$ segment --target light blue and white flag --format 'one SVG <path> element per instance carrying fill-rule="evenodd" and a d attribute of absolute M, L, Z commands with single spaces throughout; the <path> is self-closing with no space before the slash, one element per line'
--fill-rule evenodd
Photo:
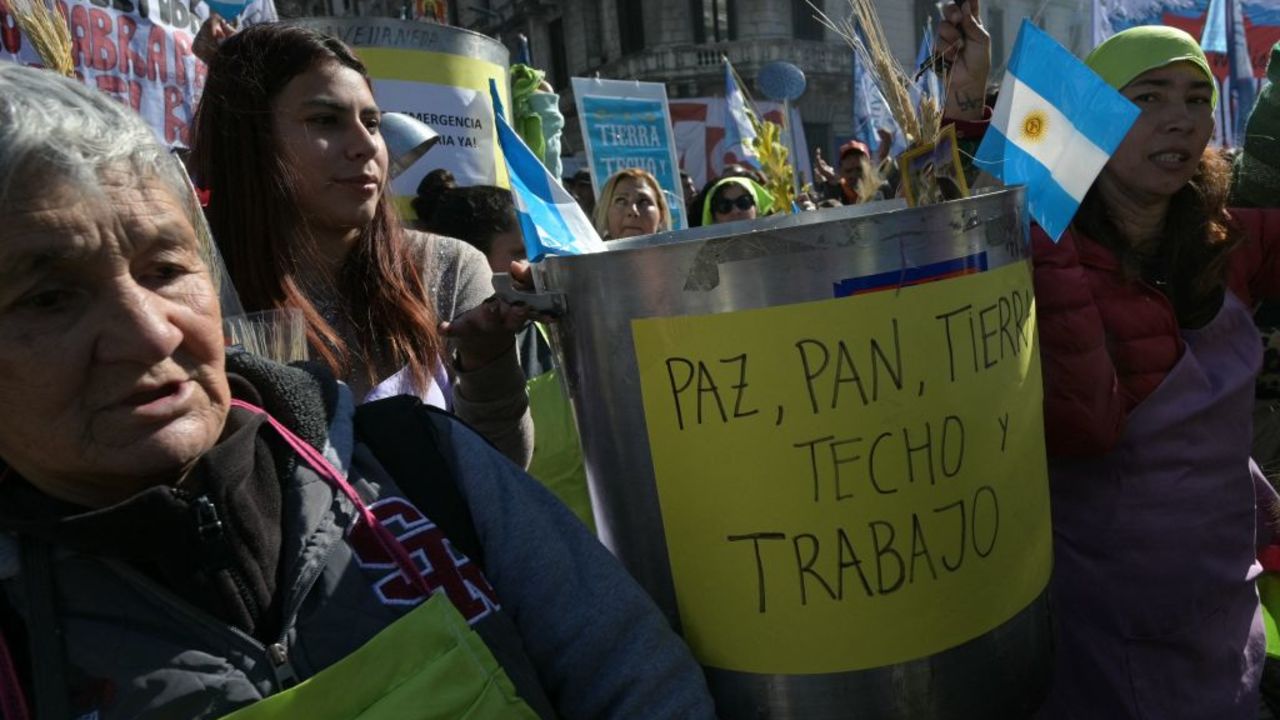
<path fill-rule="evenodd" d="M 880 145 L 878 130 L 883 129 L 888 130 L 893 136 L 890 155 L 895 157 L 905 151 L 906 147 L 905 137 L 893 116 L 888 104 L 875 81 L 864 49 L 854 49 L 852 67 L 853 73 L 853 114 L 854 138 L 864 143 L 874 152 Z"/>
<path fill-rule="evenodd" d="M 931 17 L 928 17 L 922 32 L 922 37 L 918 49 L 915 65 L 915 69 L 918 74 L 925 64 L 933 60 L 933 36 L 934 32 Z"/>
<path fill-rule="evenodd" d="M 921 103 L 926 98 L 932 98 L 940 109 L 945 108 L 944 83 L 938 72 L 933 68 L 934 60 L 933 40 L 934 30 L 931 17 L 926 22 L 917 55 L 913 86 L 908 88 L 913 107 L 919 116 Z"/>
<path fill-rule="evenodd" d="M 513 197 L 528 259 L 536 263 L 548 255 L 575 255 L 605 250 L 603 242 L 579 205 L 550 173 L 507 122 L 495 80 L 490 79 L 490 89 L 501 150 L 507 166 Z"/>
<path fill-rule="evenodd" d="M 1211 0 L 1207 12 L 1200 44 L 1205 53 L 1213 52 L 1225 54 L 1228 48 L 1227 37 L 1228 33 L 1226 16 L 1227 10 L 1225 0 Z"/>
<path fill-rule="evenodd" d="M 737 160 L 759 169 L 761 165 L 752 142 L 757 136 L 747 114 L 748 110 L 745 95 L 736 81 L 732 67 L 727 58 L 723 60 L 725 75 L 725 97 L 726 105 L 724 149 L 726 153 L 733 153 Z"/>
<path fill-rule="evenodd" d="M 977 166 L 1008 184 L 1025 184 L 1029 213 L 1055 242 L 1068 227 L 1086 193 L 1141 111 L 1069 52 L 1028 20 L 1024 20 L 1020 29 L 991 122 L 974 159 Z"/>
<path fill-rule="evenodd" d="M 1092 0 L 1090 13 L 1091 25 L 1091 38 L 1090 49 L 1095 48 L 1115 33 L 1111 20 L 1109 4 L 1101 0 Z"/>
<path fill-rule="evenodd" d="M 1255 102 L 1258 89 L 1249 48 L 1242 0 L 1223 0 L 1227 5 L 1228 12 L 1226 40 L 1229 64 L 1227 91 L 1226 97 L 1234 98 L 1234 104 L 1232 108 L 1234 128 L 1234 138 L 1238 141 L 1236 145 L 1243 145 L 1246 122 Z"/>

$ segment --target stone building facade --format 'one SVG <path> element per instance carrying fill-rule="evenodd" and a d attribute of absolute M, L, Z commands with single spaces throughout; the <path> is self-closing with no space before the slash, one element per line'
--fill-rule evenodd
<path fill-rule="evenodd" d="M 753 79 L 765 63 L 781 59 L 795 64 L 806 74 L 807 90 L 798 103 L 810 148 L 822 147 L 829 158 L 838 143 L 852 135 L 852 54 L 846 43 L 816 20 L 808 0 L 447 0 L 450 23 L 499 38 L 511 50 L 513 62 L 526 42 L 533 65 L 545 70 L 562 97 L 561 107 L 568 121 L 564 137 L 566 155 L 582 150 L 568 78 L 576 76 L 665 82 L 671 98 L 724 95 L 721 55 L 729 58 L 753 95 L 762 97 Z M 994 64 L 1001 69 L 1023 17 L 1030 17 L 1078 54 L 1087 51 L 1090 0 L 988 0 L 983 3 L 984 20 L 993 35 Z M 896 57 L 905 67 L 912 67 L 925 20 L 938 17 L 938 0 L 875 0 L 885 34 Z M 412 0 L 277 0 L 282 15 L 312 14 L 405 16 L 411 12 Z M 812 0 L 830 16 L 837 19 L 849 15 L 849 0 Z"/>
<path fill-rule="evenodd" d="M 727 56 L 756 97 L 761 96 L 753 81 L 762 65 L 780 59 L 797 65 L 806 74 L 807 90 L 798 102 L 810 148 L 822 147 L 830 158 L 835 145 L 852 135 L 852 53 L 844 41 L 816 20 L 808 0 L 451 0 L 451 22 L 500 38 L 517 55 L 521 35 L 525 36 L 533 64 L 545 70 L 563 97 L 562 107 L 569 121 L 564 138 L 567 153 L 580 149 L 568 77 L 585 76 L 665 82 L 672 98 L 722 95 L 725 89 L 720 56 Z M 1023 17 L 1030 17 L 1078 54 L 1087 51 L 1089 0 L 991 0 L 984 4 L 984 19 L 992 33 L 996 67 L 1002 67 Z M 879 17 L 894 54 L 904 66 L 912 67 L 926 18 L 938 18 L 937 0 L 876 0 Z M 848 0 L 812 0 L 830 16 L 838 19 L 849 14 Z"/>

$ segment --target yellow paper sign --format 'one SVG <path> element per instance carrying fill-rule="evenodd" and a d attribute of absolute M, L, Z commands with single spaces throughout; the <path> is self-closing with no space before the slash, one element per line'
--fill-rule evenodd
<path fill-rule="evenodd" d="M 1042 392 L 1029 265 L 1023 261 L 988 272 L 860 296 L 716 315 L 634 320 L 633 328 L 646 419 L 672 572 L 685 637 L 701 662 L 718 668 L 768 674 L 828 673 L 885 666 L 935 654 L 982 635 L 1028 606 L 1046 587 L 1051 567 L 1051 537 L 1042 415 Z"/>
<path fill-rule="evenodd" d="M 411 218 L 407 204 L 422 177 L 431 169 L 441 167 L 451 170 L 462 185 L 487 184 L 509 187 L 509 180 L 498 142 L 490 94 L 490 80 L 495 80 L 504 106 L 511 108 L 505 68 L 484 60 L 451 54 L 412 49 L 377 47 L 358 47 L 356 51 L 374 80 L 376 98 L 383 110 L 408 113 L 429 125 L 441 135 L 439 143 L 420 163 L 396 180 L 393 186 L 402 211 Z"/>

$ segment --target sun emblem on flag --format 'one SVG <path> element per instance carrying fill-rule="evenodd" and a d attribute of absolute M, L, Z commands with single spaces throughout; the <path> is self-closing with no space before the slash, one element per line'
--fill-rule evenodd
<path fill-rule="evenodd" d="M 1031 142 L 1037 142 L 1044 138 L 1048 129 L 1048 116 L 1042 111 L 1037 109 L 1029 112 L 1024 116 L 1021 126 L 1022 132 L 1022 139 Z"/>

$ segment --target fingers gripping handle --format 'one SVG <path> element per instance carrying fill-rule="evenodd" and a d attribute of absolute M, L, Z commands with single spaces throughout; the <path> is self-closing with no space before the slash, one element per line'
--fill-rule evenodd
<path fill-rule="evenodd" d="M 534 311 L 543 314 L 557 317 L 564 314 L 568 308 L 564 294 L 552 292 L 527 292 L 516 288 L 510 273 L 495 273 L 493 277 L 493 286 L 498 297 L 511 304 L 524 304 Z"/>

